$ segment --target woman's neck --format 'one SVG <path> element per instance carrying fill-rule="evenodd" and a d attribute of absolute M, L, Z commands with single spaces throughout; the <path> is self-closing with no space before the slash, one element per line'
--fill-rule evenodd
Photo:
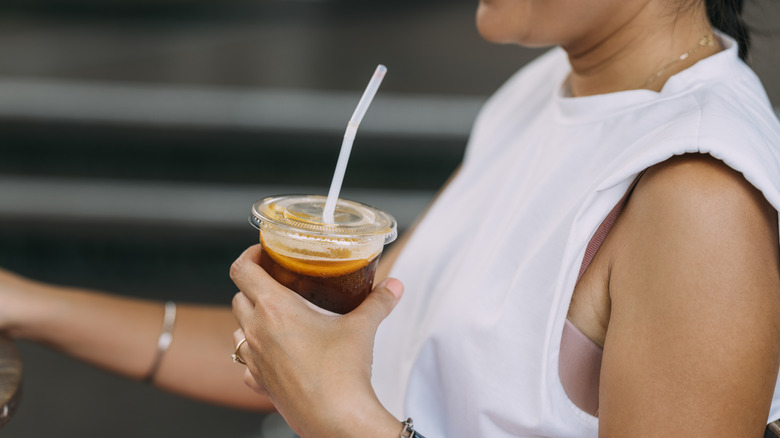
<path fill-rule="evenodd" d="M 642 88 L 659 91 L 671 76 L 689 67 L 698 61 L 722 50 L 716 39 L 710 44 L 700 44 L 702 38 L 713 33 L 703 10 L 686 11 L 665 19 L 657 18 L 670 13 L 647 7 L 617 29 L 610 30 L 609 36 L 587 40 L 580 40 L 577 44 L 563 45 L 568 54 L 572 70 L 570 78 L 572 96 L 587 96 Z"/>

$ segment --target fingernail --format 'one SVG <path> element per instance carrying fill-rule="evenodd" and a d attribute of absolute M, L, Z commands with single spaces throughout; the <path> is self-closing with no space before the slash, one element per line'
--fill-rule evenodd
<path fill-rule="evenodd" d="M 389 278 L 384 280 L 380 284 L 380 286 L 386 288 L 392 292 L 398 299 L 403 292 L 404 288 L 403 284 L 400 280 L 393 278 Z"/>

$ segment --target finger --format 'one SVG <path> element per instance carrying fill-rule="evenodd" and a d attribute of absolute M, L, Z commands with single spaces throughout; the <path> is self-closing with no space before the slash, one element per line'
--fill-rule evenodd
<path fill-rule="evenodd" d="M 262 245 L 256 244 L 246 248 L 233 263 L 230 268 L 230 272 L 229 272 L 231 279 L 235 280 L 241 277 L 247 273 L 246 269 L 250 269 L 247 274 L 251 275 L 253 267 L 259 267 L 262 250 Z"/>
<path fill-rule="evenodd" d="M 378 327 L 382 320 L 386 318 L 398 302 L 402 296 L 404 287 L 400 280 L 393 278 L 388 278 L 379 283 L 372 291 L 361 305 L 352 312 L 353 315 L 366 318 L 374 327 Z"/>
<path fill-rule="evenodd" d="M 258 243 L 248 247 L 248 248 L 243 251 L 240 257 L 245 257 L 257 264 L 259 264 L 262 251 L 262 245 Z"/>
<path fill-rule="evenodd" d="M 240 328 L 233 332 L 233 337 L 234 345 L 238 345 L 238 343 L 246 337 L 243 330 Z"/>
<path fill-rule="evenodd" d="M 252 246 L 247 249 L 231 264 L 230 271 L 230 277 L 239 288 L 244 292 L 256 290 L 250 286 L 259 284 L 264 281 L 267 281 L 270 277 L 260 266 L 260 255 L 262 251 L 261 245 L 257 244 Z"/>
<path fill-rule="evenodd" d="M 269 396 L 267 389 L 257 381 L 251 373 L 247 367 L 244 373 L 242 381 L 251 389 L 257 393 L 264 396 Z"/>
<path fill-rule="evenodd" d="M 232 303 L 232 307 L 233 313 L 241 329 L 245 328 L 245 324 L 252 320 L 255 308 L 255 304 L 242 292 L 237 292 L 234 296 Z"/>

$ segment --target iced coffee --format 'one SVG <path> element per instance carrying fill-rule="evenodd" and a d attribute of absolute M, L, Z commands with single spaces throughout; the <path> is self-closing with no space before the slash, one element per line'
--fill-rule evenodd
<path fill-rule="evenodd" d="M 341 199 L 337 202 L 332 222 L 324 222 L 323 214 L 326 198 L 322 196 L 308 195 L 286 195 L 266 198 L 254 203 L 250 220 L 260 233 L 260 241 L 263 247 L 260 264 L 273 278 L 319 307 L 332 312 L 343 314 L 355 309 L 366 297 L 372 288 L 377 264 L 385 244 L 392 242 L 397 234 L 396 221 L 386 212 L 362 203 Z"/>

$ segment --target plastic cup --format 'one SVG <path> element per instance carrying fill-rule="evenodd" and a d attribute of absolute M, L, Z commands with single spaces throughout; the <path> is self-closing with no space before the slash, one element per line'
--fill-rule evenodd
<path fill-rule="evenodd" d="M 273 278 L 322 309 L 341 314 L 351 311 L 363 301 L 371 290 L 378 261 L 385 245 L 395 240 L 397 233 L 396 221 L 391 215 L 372 206 L 339 198 L 335 208 L 333 223 L 325 222 L 323 216 L 326 200 L 326 196 L 308 195 L 282 195 L 264 198 L 253 205 L 250 221 L 259 231 L 260 239 L 263 249 L 260 264 Z"/>

